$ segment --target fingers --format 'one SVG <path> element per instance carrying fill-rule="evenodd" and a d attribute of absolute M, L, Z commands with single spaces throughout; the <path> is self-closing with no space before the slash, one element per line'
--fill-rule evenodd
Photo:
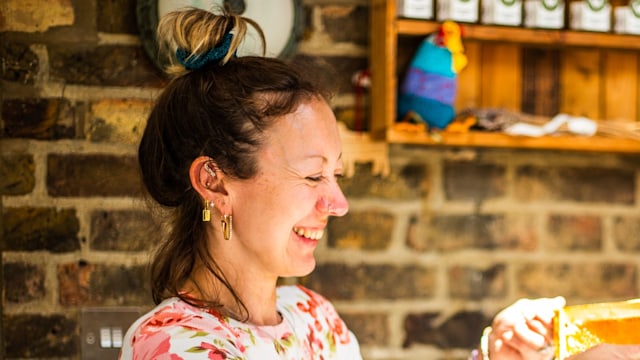
<path fill-rule="evenodd" d="M 522 356 L 517 349 L 506 344 L 503 339 L 492 332 L 489 336 L 489 350 L 490 358 L 496 360 L 521 360 Z"/>
<path fill-rule="evenodd" d="M 521 354 L 522 358 L 534 360 L 536 359 L 543 360 L 547 360 L 552 358 L 554 353 L 554 349 L 550 331 L 544 329 L 541 334 L 533 330 L 528 325 L 528 323 L 517 324 L 513 331 L 504 332 L 502 340 L 505 346 L 508 346 L 515 349 Z"/>
<path fill-rule="evenodd" d="M 528 299 L 521 299 L 502 311 L 495 317 L 492 325 L 494 332 L 491 338 L 490 350 L 506 352 L 508 348 L 517 351 L 522 359 L 547 360 L 552 358 L 554 353 L 553 345 L 553 319 L 556 311 L 565 305 L 565 300 L 562 296 L 554 298 Z M 505 360 L 511 357 L 504 357 Z"/>
<path fill-rule="evenodd" d="M 516 332 L 507 331 L 503 333 L 503 337 L 497 335 L 492 333 L 489 337 L 489 352 L 491 360 L 521 360 L 525 359 L 530 360 L 549 360 L 553 358 L 555 352 L 553 346 L 549 343 L 544 343 L 540 348 L 536 348 L 531 345 L 531 343 L 523 341 L 522 339 L 518 337 Z"/>
<path fill-rule="evenodd" d="M 528 320 L 537 319 L 546 324 L 551 324 L 555 315 L 555 312 L 565 306 L 566 302 L 563 297 L 556 297 L 554 298 L 544 298 L 533 300 L 523 299 L 518 308 L 524 318 Z"/>

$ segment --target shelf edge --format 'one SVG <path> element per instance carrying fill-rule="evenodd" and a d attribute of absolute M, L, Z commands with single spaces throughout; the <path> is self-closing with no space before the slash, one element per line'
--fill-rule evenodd
<path fill-rule="evenodd" d="M 457 133 L 440 133 L 436 136 L 425 133 L 402 133 L 389 128 L 386 141 L 391 144 L 399 144 L 433 146 L 475 147 L 482 148 L 502 148 L 548 150 L 561 150 L 595 152 L 640 153 L 640 141 L 632 139 L 601 136 L 586 137 L 571 135 L 546 136 L 537 138 L 529 137 L 513 136 L 501 133 L 481 132 Z"/>
<path fill-rule="evenodd" d="M 631 50 L 640 50 L 640 36 L 635 35 L 569 30 L 559 30 L 515 27 L 464 23 L 460 23 L 464 31 L 463 40 L 507 42 L 534 45 L 561 46 L 592 47 Z M 396 22 L 398 35 L 424 36 L 438 30 L 440 22 L 435 21 L 398 18 Z"/>

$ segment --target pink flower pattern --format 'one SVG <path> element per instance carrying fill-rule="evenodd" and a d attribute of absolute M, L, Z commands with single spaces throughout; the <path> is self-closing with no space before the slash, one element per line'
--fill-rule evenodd
<path fill-rule="evenodd" d="M 277 326 L 259 326 L 242 323 L 234 319 L 225 317 L 216 311 L 198 308 L 175 298 L 167 299 L 135 322 L 127 332 L 119 360 L 185 360 L 198 359 L 221 360 L 259 359 L 306 360 L 326 360 L 331 359 L 360 360 L 361 356 L 357 340 L 339 316 L 332 304 L 319 294 L 301 286 L 282 286 L 277 289 L 277 307 L 285 320 Z"/>

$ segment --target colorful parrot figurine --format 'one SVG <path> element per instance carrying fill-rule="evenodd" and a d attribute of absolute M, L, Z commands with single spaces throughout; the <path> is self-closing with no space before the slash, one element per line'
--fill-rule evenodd
<path fill-rule="evenodd" d="M 402 119 L 412 111 L 431 128 L 443 129 L 454 119 L 455 113 L 454 104 L 457 91 L 457 74 L 467 65 L 467 59 L 463 51 L 460 26 L 452 21 L 445 21 L 438 31 L 428 36 L 418 48 L 412 59 L 399 89 L 397 109 L 397 118 Z"/>

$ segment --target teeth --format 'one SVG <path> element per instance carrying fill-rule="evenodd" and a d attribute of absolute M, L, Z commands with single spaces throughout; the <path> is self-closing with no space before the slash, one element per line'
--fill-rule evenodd
<path fill-rule="evenodd" d="M 293 231 L 300 236 L 315 240 L 318 240 L 322 238 L 324 231 L 322 230 L 312 230 L 308 229 L 294 228 Z"/>

